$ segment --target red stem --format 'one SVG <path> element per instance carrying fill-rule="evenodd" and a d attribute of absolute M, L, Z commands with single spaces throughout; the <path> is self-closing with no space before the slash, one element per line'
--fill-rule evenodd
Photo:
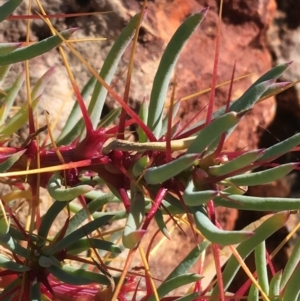
<path fill-rule="evenodd" d="M 221 21 L 222 7 L 220 7 L 220 11 L 218 20 L 217 29 L 216 42 L 215 47 L 215 51 L 214 64 L 212 77 L 211 86 L 210 96 L 207 114 L 206 119 L 206 123 L 204 124 L 208 125 L 211 122 L 213 111 L 214 102 L 216 86 L 217 75 L 218 67 L 219 54 L 220 46 L 221 25 Z"/>
<path fill-rule="evenodd" d="M 71 81 L 72 86 L 77 99 L 79 105 L 82 113 L 84 122 L 86 127 L 87 135 L 87 136 L 91 135 L 94 131 L 92 123 L 87 109 L 85 105 L 84 101 L 76 83 L 73 81 Z"/>
<path fill-rule="evenodd" d="M 121 188 L 117 191 L 119 192 L 122 199 L 123 203 L 125 207 L 126 212 L 129 213 L 130 209 L 130 202 L 127 192 L 124 188 Z"/>
<path fill-rule="evenodd" d="M 151 208 L 149 211 L 144 223 L 142 227 L 143 230 L 147 230 L 148 227 L 155 214 L 159 207 L 160 207 L 161 203 L 166 195 L 168 190 L 165 188 L 161 187 L 158 192 L 153 203 Z"/>
<path fill-rule="evenodd" d="M 232 92 L 233 83 L 235 71 L 236 63 L 236 61 L 235 61 L 232 73 L 230 85 L 229 89 L 228 96 L 226 104 L 225 112 L 227 113 L 229 110 L 230 101 Z M 215 151 L 215 157 L 218 157 L 220 154 L 223 148 L 225 142 L 226 134 L 227 133 L 222 133 L 220 140 L 220 141 L 216 150 Z"/>
<path fill-rule="evenodd" d="M 212 243 L 212 247 L 213 251 L 214 259 L 216 270 L 217 277 L 219 290 L 220 294 L 219 295 L 221 301 L 225 301 L 224 292 L 224 287 L 222 273 L 220 261 L 220 250 L 218 245 L 214 243 Z M 219 224 L 216 219 L 215 210 L 214 205 L 212 200 L 210 200 L 207 205 L 207 207 L 208 215 L 212 222 L 219 228 L 221 228 Z"/>

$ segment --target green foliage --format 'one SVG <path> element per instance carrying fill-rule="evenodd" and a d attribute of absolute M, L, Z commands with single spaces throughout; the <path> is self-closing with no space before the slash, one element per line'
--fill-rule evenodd
<path fill-rule="evenodd" d="M 177 30 L 170 41 L 162 57 L 161 61 L 154 79 L 153 86 L 151 93 L 149 108 L 149 112 L 147 124 L 153 132 L 157 135 L 160 133 L 162 125 L 163 109 L 168 88 L 171 77 L 176 63 L 182 49 L 192 34 L 200 24 L 206 15 L 207 9 L 202 11 L 187 18 L 186 20 Z"/>
<path fill-rule="evenodd" d="M 22 0 L 9 0 L 0 7 L 0 22 L 4 21 L 9 15 L 13 13 L 13 12 L 22 2 Z"/>
<path fill-rule="evenodd" d="M 53 36 L 51 37 L 34 44 L 30 46 L 19 48 L 13 51 L 3 55 L 0 55 L 0 66 L 3 66 L 19 62 L 22 62 L 26 60 L 29 60 L 44 53 L 48 52 L 59 45 L 62 41 L 60 37 L 58 36 Z M 66 39 L 68 39 L 75 31 L 75 29 L 69 29 L 59 33 Z"/>
<path fill-rule="evenodd" d="M 0 277 L 9 281 L 8 285 L 1 284 L 0 300 L 65 300 L 61 294 L 61 287 L 66 288 L 66 298 L 77 300 L 104 300 L 100 294 L 106 294 L 106 300 L 116 300 L 113 289 L 122 301 L 139 288 L 140 278 L 145 278 L 146 287 L 142 300 L 168 300 L 168 295 L 187 283 L 192 288 L 184 294 L 176 296 L 176 300 L 223 300 L 243 261 L 254 251 L 258 284 L 249 282 L 247 300 L 258 300 L 261 296 L 266 300 L 298 300 L 300 292 L 298 281 L 300 274 L 299 264 L 300 244 L 298 240 L 282 273 L 278 271 L 270 277 L 267 272 L 270 263 L 266 248 L 266 239 L 284 226 L 291 213 L 286 210 L 300 210 L 300 199 L 294 198 L 257 197 L 244 195 L 248 186 L 266 184 L 283 177 L 299 167 L 297 162 L 267 168 L 272 161 L 300 144 L 300 134 L 295 135 L 264 150 L 236 151 L 233 155 L 222 150 L 224 140 L 228 138 L 243 117 L 261 99 L 278 92 L 287 84 L 275 82 L 291 63 L 275 66 L 249 87 L 240 98 L 214 112 L 209 123 L 204 119 L 180 132 L 180 123 L 172 124 L 180 106 L 179 101 L 165 114 L 164 104 L 174 68 L 184 46 L 204 19 L 207 8 L 186 19 L 174 34 L 165 50 L 154 78 L 149 104 L 143 102 L 138 116 L 129 116 L 126 125 L 138 124 L 138 143 L 116 140 L 112 148 L 104 147 L 109 138 L 123 135 L 116 126 L 108 129 L 122 112 L 123 108 L 117 108 L 99 122 L 108 91 L 96 78 L 91 77 L 84 87 L 59 136 L 54 138 L 55 145 L 45 145 L 37 140 L 33 124 L 33 113 L 53 73 L 52 68 L 41 77 L 31 91 L 32 104 L 25 103 L 11 119 L 10 114 L 16 98 L 24 83 L 25 72 L 17 76 L 9 87 L 1 87 L 0 130 L 0 171 L 5 183 L 14 188 L 12 192 L 3 195 L 0 220 Z M 150 222 L 155 221 L 158 232 L 172 240 L 169 219 L 179 226 L 182 221 L 193 226 L 192 231 L 203 236 L 203 242 L 195 246 L 181 262 L 175 262 L 175 268 L 155 289 L 147 266 L 156 236 L 149 229 Z M 0 83 L 4 82 L 12 64 L 25 61 L 47 52 L 62 43 L 62 38 L 56 35 L 27 47 L 20 47 L 19 43 L 0 45 Z M 99 75 L 107 84 L 111 83 L 123 54 L 132 40 L 143 17 L 142 13 L 134 16 L 122 32 L 108 54 Z M 221 229 L 214 210 L 219 206 L 242 210 L 271 211 L 276 213 L 242 230 L 233 231 Z M 217 282 L 201 287 L 201 281 L 208 275 L 189 272 L 198 262 L 202 266 L 208 246 L 214 250 L 214 275 L 218 274 Z M 25 144 L 18 148 L 7 147 L 7 140 L 29 121 L 31 134 Z M 29 224 L 24 226 L 13 206 L 21 197 L 29 203 Z M 22 1 L 8 0 L 0 9 L 0 21 L 5 20 Z M 52 202 L 44 214 L 40 212 L 40 188 L 45 188 Z M 138 249 L 141 253 L 143 269 L 132 272 L 127 268 Z M 231 254 L 223 262 L 220 255 L 234 245 L 241 259 Z M 115 266 L 128 251 L 127 263 L 118 270 Z M 70 28 L 60 34 L 67 40 L 75 30 Z M 152 237 L 146 243 L 146 256 L 141 250 L 148 234 Z M 60 220 L 59 229 L 53 234 L 54 225 Z M 93 296 L 89 299 L 84 294 L 86 289 Z M 252 171 L 260 166 L 262 171 Z M 87 127 L 92 123 L 93 129 Z"/>

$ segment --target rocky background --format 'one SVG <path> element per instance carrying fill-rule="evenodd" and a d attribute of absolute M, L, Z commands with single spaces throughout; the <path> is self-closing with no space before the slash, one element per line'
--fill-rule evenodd
<path fill-rule="evenodd" d="M 236 77 L 249 74 L 246 78 L 234 83 L 233 99 L 237 98 L 253 82 L 266 71 L 276 64 L 293 60 L 293 64 L 281 80 L 294 81 L 300 79 L 300 63 L 299 48 L 300 38 L 299 0 L 224 0 L 224 4 L 218 76 L 218 84 L 230 80 L 234 62 L 236 62 Z M 170 37 L 187 16 L 209 5 L 210 9 L 207 16 L 185 48 L 177 65 L 176 76 L 176 99 L 210 87 L 213 64 L 219 0 L 154 0 L 148 2 L 149 14 L 140 31 L 130 95 L 130 102 L 133 108 L 138 110 L 139 104 L 144 97 L 149 98 L 153 79 L 162 53 Z M 79 27 L 75 38 L 91 37 L 105 37 L 106 41 L 76 43 L 76 47 L 95 69 L 99 70 L 108 51 L 123 27 L 134 14 L 140 10 L 143 1 L 131 0 L 45 0 L 40 1 L 48 14 L 83 12 L 98 12 L 113 11 L 109 13 L 82 17 L 52 19 L 52 23 L 59 31 L 72 27 Z M 299 85 L 274 98 L 269 99 L 255 106 L 254 110 L 247 115 L 227 144 L 227 149 L 266 147 L 290 136 L 300 129 Z M 51 53 L 34 59 L 31 64 L 31 80 L 33 84 L 47 69 L 55 66 L 55 75 L 42 100 L 40 107 L 41 113 L 46 109 L 54 121 L 60 110 L 67 112 L 71 109 L 74 101 L 70 84 L 57 49 Z M 160 255 L 166 266 L 163 273 L 168 274 L 175 262 L 189 251 L 181 245 L 195 244 L 193 236 L 179 233 L 172 241 L 168 242 L 168 248 Z M 222 226 L 226 229 L 241 228 L 260 216 L 255 214 L 220 208 L 218 212 Z M 297 185 L 297 174 L 282 181 L 263 187 L 255 187 L 248 193 L 256 195 L 288 196 Z M 24 41 L 26 36 L 26 23 L 22 21 L 6 21 L 0 25 L 0 40 L 5 41 Z M 198 111 L 204 107 L 208 100 L 209 94 L 205 94 L 183 102 L 179 115 L 184 124 Z M 80 88 L 88 79 L 90 74 L 75 56 L 66 49 L 68 59 Z M 50 36 L 50 31 L 43 21 L 37 20 L 31 23 L 30 41 L 38 41 Z M 129 58 L 129 50 L 123 57 L 114 84 L 118 93 L 122 96 L 126 75 L 126 68 Z M 216 90 L 215 106 L 220 107 L 227 101 L 228 85 Z M 285 237 L 288 229 L 284 229 L 270 240 L 269 246 L 270 250 Z M 113 99 L 108 98 L 104 114 L 117 105 Z M 25 14 L 28 8 L 28 0 L 24 2 L 15 14 Z M 298 153 L 279 159 L 284 162 L 300 158 Z M 280 268 L 287 253 L 285 249 L 275 264 Z M 22 70 L 23 65 L 15 65 L 11 77 Z M 57 127 L 58 132 L 62 127 L 64 114 L 61 114 Z M 18 101 L 23 102 L 26 98 L 24 92 Z M 19 134 L 23 140 L 26 136 L 25 130 Z M 161 267 L 157 267 L 157 274 L 162 273 Z M 33 6 L 32 10 L 38 10 L 37 6 Z"/>

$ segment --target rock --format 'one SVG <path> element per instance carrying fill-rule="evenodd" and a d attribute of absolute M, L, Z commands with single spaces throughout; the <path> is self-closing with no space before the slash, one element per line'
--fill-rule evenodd
<path fill-rule="evenodd" d="M 273 21 L 267 33 L 267 41 L 272 56 L 272 60 L 274 65 L 290 61 L 294 62 L 283 75 L 281 81 L 299 81 L 300 61 L 296 52 L 300 45 L 299 35 L 300 31 L 300 24 L 297 11 L 300 1 L 288 0 L 290 1 L 276 0 L 278 8 Z M 300 114 L 300 90 L 299 85 L 297 85 L 281 93 L 276 96 L 276 113 L 274 118 L 267 128 L 262 133 L 258 146 L 262 148 L 270 147 L 272 145 L 290 137 L 300 131 L 300 126 L 299 122 Z M 295 172 L 287 177 L 267 185 L 252 187 L 248 192 L 249 195 L 271 197 L 288 197 L 292 195 L 299 198 L 299 172 Z M 271 252 L 285 239 L 288 234 L 299 223 L 299 214 L 293 214 L 287 223 L 286 227 L 282 228 L 273 235 L 267 240 L 268 251 Z M 273 261 L 274 266 L 276 271 L 283 269 L 288 258 L 291 247 L 296 243 L 293 239 L 285 244 Z M 252 212 L 240 211 L 236 224 L 236 228 L 239 229 L 262 216 L 262 212 Z M 299 162 L 300 156 L 300 152 L 291 152 L 274 161 L 281 164 L 291 162 Z M 241 272 L 238 277 L 240 282 L 236 281 L 235 285 L 237 289 L 246 278 Z M 250 257 L 248 263 L 253 267 L 254 261 Z M 299 235 L 299 230 L 295 236 Z"/>
<path fill-rule="evenodd" d="M 281 0 L 277 0 L 278 9 L 275 16 L 274 21 L 271 26 L 267 36 L 271 51 L 273 56 L 273 60 L 275 64 L 289 61 L 293 61 L 293 63 L 288 70 L 284 73 L 283 78 L 284 80 L 293 81 L 299 80 L 300 66 L 300 61 L 297 50 L 299 47 L 300 41 L 299 37 L 300 31 L 300 24 L 298 15 L 297 10 L 300 4 L 300 0 L 286 0 L 288 1 Z M 300 96 L 300 90 L 299 85 L 296 85 L 297 94 L 298 100 Z"/>
<path fill-rule="evenodd" d="M 300 31 L 300 24 L 296 8 L 298 8 L 300 4 L 300 0 L 292 1 L 294 0 L 285 1 L 277 0 L 278 9 L 276 12 L 275 17 L 267 36 L 267 41 L 272 54 L 273 64 L 278 64 L 289 61 L 294 61 L 281 78 L 282 81 L 288 81 L 293 82 L 299 80 L 300 68 L 300 62 L 297 50 L 300 46 L 300 41 L 299 37 Z M 263 134 L 260 144 L 261 146 L 266 147 L 275 143 L 275 141 L 280 141 L 285 139 L 300 131 L 300 125 L 299 121 L 300 115 L 300 87 L 299 84 L 276 96 L 276 100 L 277 106 L 276 115 L 272 122 Z M 294 154 L 281 158 L 281 162 L 288 162 L 292 160 L 295 160 L 299 161 L 299 153 Z M 269 130 L 272 134 L 268 133 Z"/>
<path fill-rule="evenodd" d="M 267 33 L 267 42 L 272 55 L 272 59 L 274 65 L 290 61 L 294 62 L 283 75 L 281 81 L 294 81 L 299 80 L 300 62 L 296 51 L 300 46 L 299 34 L 300 32 L 300 24 L 298 16 L 296 12 L 300 2 L 291 0 L 287 1 L 276 0 L 278 8 L 273 21 Z M 269 126 L 262 132 L 258 146 L 261 148 L 266 148 L 290 137 L 300 131 L 300 91 L 299 84 L 275 96 L 276 97 L 276 114 Z M 261 196 L 288 197 L 292 195 L 299 195 L 299 173 L 297 170 L 287 177 L 268 185 L 253 187 L 247 194 Z M 290 162 L 299 162 L 300 158 L 300 152 L 291 152 L 275 160 L 276 163 L 284 164 Z M 242 223 L 245 224 L 260 217 L 263 213 L 255 213 L 251 214 L 251 220 L 245 217 L 245 213 L 240 212 L 237 224 L 237 227 L 242 227 Z M 292 229 L 299 220 L 299 214 L 294 216 L 287 224 L 288 230 Z M 283 237 L 279 235 L 273 237 L 273 244 L 280 243 Z"/>

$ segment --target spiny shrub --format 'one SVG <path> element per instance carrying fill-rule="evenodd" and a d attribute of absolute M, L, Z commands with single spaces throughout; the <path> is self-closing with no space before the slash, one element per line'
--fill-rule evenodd
<path fill-rule="evenodd" d="M 267 266 L 273 266 L 265 247 L 265 240 L 285 224 L 292 210 L 300 210 L 300 200 L 291 198 L 284 199 L 244 196 L 248 186 L 264 184 L 279 179 L 298 167 L 298 163 L 276 165 L 258 172 L 253 170 L 261 166 L 266 166 L 276 158 L 294 149 L 300 142 L 300 133 L 269 148 L 246 151 L 224 152 L 223 145 L 245 114 L 260 100 L 277 93 L 289 84 L 275 82 L 288 67 L 290 63 L 278 65 L 259 78 L 237 99 L 229 102 L 222 108 L 212 113 L 213 96 L 205 120 L 181 128 L 179 123 L 173 123 L 181 101 L 173 102 L 165 114 L 164 104 L 175 64 L 186 42 L 204 19 L 207 8 L 188 17 L 175 33 L 166 47 L 154 78 L 149 104 L 142 102 L 139 115 L 109 86 L 124 52 L 138 31 L 144 12 L 133 17 L 113 45 L 98 75 L 88 64 L 93 75 L 81 92 L 72 80 L 77 101 L 60 134 L 48 147 L 37 140 L 37 136 L 49 127 L 36 128 L 33 113 L 51 77 L 52 69 L 45 73 L 31 91 L 30 98 L 11 119 L 7 118 L 25 78 L 25 73 L 21 73 L 10 86 L 1 90 L 0 139 L 0 175 L 4 183 L 12 187 L 12 191 L 1 196 L 0 256 L 1 300 L 126 300 L 130 295 L 131 300 L 236 300 L 250 288 L 247 300 L 258 300 L 259 296 L 266 300 L 297 300 L 300 292 L 298 282 L 300 274 L 298 241 L 283 272 L 273 270 L 272 280 L 267 277 Z M 200 233 L 204 238 L 157 288 L 148 269 L 149 252 L 153 246 L 151 242 L 143 259 L 144 268 L 134 273 L 128 270 L 136 250 L 143 254 L 140 244 L 152 220 L 156 221 L 158 229 L 168 237 L 168 231 L 164 216 L 169 216 L 175 221 L 184 220 L 186 215 L 194 233 Z M 25 61 L 48 51 L 63 42 L 76 54 L 75 49 L 67 41 L 75 30 L 71 28 L 25 48 L 19 43 L 2 43 L 0 47 L 0 80 L 4 80 L 12 64 Z M 222 231 L 214 211 L 219 206 L 248 210 L 272 211 L 277 212 L 242 231 Z M 210 244 L 214 255 L 216 281 L 203 287 L 202 272 L 189 274 L 189 269 L 199 261 Z M 25 198 L 29 204 L 30 219 L 29 228 L 23 225 L 10 205 L 18 198 Z M 19 148 L 7 147 L 7 140 L 27 122 L 29 122 L 30 136 Z M 250 280 L 235 294 L 230 294 L 227 290 L 241 265 L 247 272 Z M 122 108 L 114 110 L 98 125 L 107 93 L 113 96 Z M 39 199 L 41 187 L 46 188 L 53 201 L 46 213 L 40 216 Z M 5 20 L 22 1 L 8 0 L 0 8 L 0 20 Z M 55 237 L 49 234 L 58 214 L 67 209 L 68 215 Z M 252 275 L 242 261 L 254 250 L 257 273 Z M 126 128 L 132 124 L 138 125 L 138 142 L 126 141 Z M 168 293 L 185 284 L 190 284 L 190 289 L 184 296 L 166 297 Z M 113 264 L 126 249 L 128 254 L 122 270 L 114 269 Z M 122 229 L 105 231 L 105 225 L 122 219 L 126 222 Z M 223 271 L 219 253 L 230 249 L 231 254 Z M 114 203 L 123 204 L 123 209 L 108 212 L 102 209 Z M 110 190 L 106 193 L 96 188 L 103 184 Z M 140 279 L 145 279 L 145 289 L 140 288 Z M 84 103 L 92 92 L 88 109 Z M 120 114 L 119 124 L 111 125 Z"/>

